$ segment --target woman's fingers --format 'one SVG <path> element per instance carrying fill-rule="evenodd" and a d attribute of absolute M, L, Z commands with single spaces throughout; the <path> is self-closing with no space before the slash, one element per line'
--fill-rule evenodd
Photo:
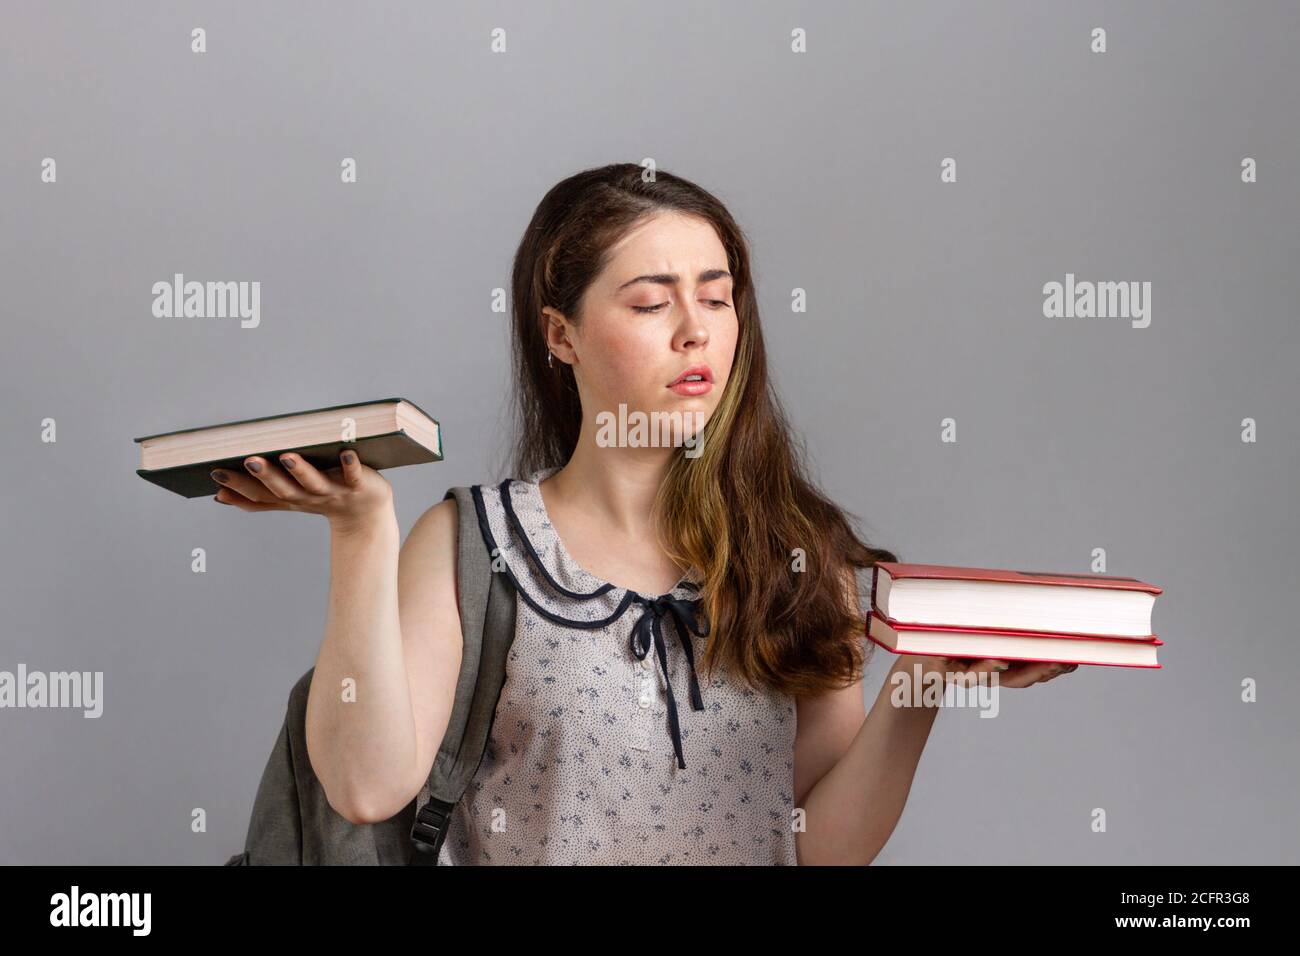
<path fill-rule="evenodd" d="M 228 505 L 232 505 L 246 511 L 286 511 L 286 504 L 282 502 L 271 504 L 251 501 L 227 487 L 222 487 L 214 498 L 217 502 Z"/>
<path fill-rule="evenodd" d="M 295 453 L 286 453 L 278 457 L 281 465 L 303 490 L 312 495 L 323 496 L 335 493 L 338 489 L 327 477 L 310 463 Z"/>
<path fill-rule="evenodd" d="M 248 475 L 242 474 L 232 469 L 215 469 L 210 474 L 213 480 L 227 489 L 235 493 L 235 497 L 241 497 L 247 501 L 273 503 L 278 499 L 261 483 Z M 228 498 L 225 503 L 238 503 Z"/>
<path fill-rule="evenodd" d="M 1009 667 L 1009 662 L 999 659 L 943 658 L 945 666 L 956 672 L 952 680 L 969 685 L 978 682 L 980 673 L 1001 673 Z"/>
<path fill-rule="evenodd" d="M 1071 672 L 1077 668 L 1078 664 L 1068 664 L 1057 662 L 1041 662 L 1028 661 L 1019 663 L 1014 667 L 1000 676 L 999 683 L 1003 686 L 1017 688 L 1027 687 L 1039 682 L 1046 682 L 1063 673 Z"/>
<path fill-rule="evenodd" d="M 284 501 L 291 501 L 304 497 L 304 491 L 297 481 L 291 478 L 281 466 L 262 456 L 251 456 L 244 461 L 245 468 L 256 479 L 275 497 Z"/>
<path fill-rule="evenodd" d="M 945 680 L 969 686 L 978 681 L 980 673 L 997 673 L 999 686 L 1011 688 L 1021 688 L 1048 681 L 1058 676 L 1077 670 L 1078 664 L 1038 661 L 1012 661 L 997 659 L 980 659 L 948 657 L 941 657 L 937 659 L 945 669 Z"/>
<path fill-rule="evenodd" d="M 287 451 L 273 456 L 253 455 L 242 460 L 247 473 L 237 467 L 215 469 L 210 473 L 227 494 L 218 493 L 216 501 L 236 505 L 245 510 L 282 510 L 320 514 L 341 525 L 365 520 L 382 510 L 392 508 L 392 489 L 382 475 L 362 463 L 353 448 L 342 451 L 339 467 L 323 470 L 314 466 L 299 453 Z"/>
<path fill-rule="evenodd" d="M 342 453 L 340 457 L 342 464 L 342 481 L 350 488 L 357 488 L 362 482 L 362 467 L 355 452 L 349 450 Z"/>

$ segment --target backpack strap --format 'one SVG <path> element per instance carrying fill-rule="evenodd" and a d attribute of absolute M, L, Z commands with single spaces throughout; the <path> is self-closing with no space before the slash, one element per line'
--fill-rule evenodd
<path fill-rule="evenodd" d="M 436 865 L 452 812 L 472 780 L 485 752 L 505 675 L 506 656 L 514 638 L 516 606 L 514 587 L 505 575 L 495 573 L 482 529 L 487 520 L 479 486 L 450 488 L 443 499 L 455 497 L 459 513 L 457 557 L 457 598 L 464 643 L 455 697 L 448 725 L 428 781 L 416 797 L 416 814 L 409 838 L 412 846 L 411 865 Z"/>

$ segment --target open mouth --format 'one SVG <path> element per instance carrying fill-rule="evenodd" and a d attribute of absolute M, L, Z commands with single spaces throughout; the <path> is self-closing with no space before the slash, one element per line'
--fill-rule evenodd
<path fill-rule="evenodd" d="M 687 369 L 665 387 L 672 388 L 683 384 L 692 385 L 699 385 L 703 383 L 712 384 L 713 380 L 711 371 L 707 365 L 698 365 Z"/>

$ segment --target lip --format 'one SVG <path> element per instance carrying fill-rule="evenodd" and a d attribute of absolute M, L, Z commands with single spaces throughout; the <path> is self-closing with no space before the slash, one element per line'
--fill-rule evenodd
<path fill-rule="evenodd" d="M 707 381 L 692 381 L 690 382 L 679 382 L 669 387 L 671 390 L 680 395 L 687 396 L 697 396 L 707 394 L 712 388 L 712 383 Z"/>
<path fill-rule="evenodd" d="M 697 364 L 683 371 L 670 383 L 666 387 L 675 389 L 680 385 L 695 387 L 712 384 L 713 380 L 711 369 L 705 364 Z M 681 381 L 689 375 L 702 375 L 702 381 L 698 382 L 685 383 Z"/>

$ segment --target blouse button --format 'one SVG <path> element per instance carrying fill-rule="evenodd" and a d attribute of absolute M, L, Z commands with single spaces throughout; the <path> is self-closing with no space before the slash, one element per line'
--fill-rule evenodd
<path fill-rule="evenodd" d="M 649 656 L 646 657 L 641 660 L 641 665 L 644 670 L 648 671 L 652 669 L 652 664 L 651 660 Z"/>
<path fill-rule="evenodd" d="M 651 702 L 647 697 L 642 697 L 639 701 L 639 706 L 643 709 L 647 709 L 651 706 Z"/>

